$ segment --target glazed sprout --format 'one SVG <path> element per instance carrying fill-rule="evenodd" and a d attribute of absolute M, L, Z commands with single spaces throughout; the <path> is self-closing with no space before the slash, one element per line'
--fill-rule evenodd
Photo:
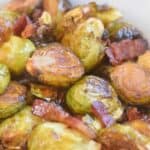
<path fill-rule="evenodd" d="M 129 104 L 143 105 L 148 104 L 150 103 L 150 74 L 137 64 L 136 63 L 128 62 L 121 65 L 114 67 L 113 71 L 111 73 L 111 79 L 112 83 L 118 94 L 122 99 L 124 101 Z"/>
<path fill-rule="evenodd" d="M 101 19 L 104 24 L 106 25 L 121 18 L 122 18 L 122 16 L 121 12 L 117 9 L 112 7 L 107 6 L 103 6 L 103 5 L 99 7 L 98 8 L 97 13 L 97 17 Z"/>
<path fill-rule="evenodd" d="M 89 18 L 89 19 L 78 25 L 78 26 L 74 31 L 73 33 L 66 33 L 63 39 L 62 38 L 62 43 L 66 46 L 70 47 L 73 52 L 78 56 L 83 63 L 86 70 L 86 71 L 90 71 L 92 69 L 98 64 L 100 63 L 104 55 L 104 45 L 101 40 L 102 35 L 104 31 L 104 27 L 102 23 L 99 19 L 95 18 Z"/>
<path fill-rule="evenodd" d="M 31 150 L 36 150 L 34 149 L 43 150 L 48 150 L 52 149 L 54 150 L 58 149 L 73 150 L 99 150 L 100 148 L 100 144 L 99 144 L 94 141 L 88 139 L 80 134 L 76 131 L 72 129 L 68 128 L 64 124 L 51 122 L 46 122 L 48 123 L 44 123 L 36 127 L 32 132 L 30 137 L 28 141 L 28 149 Z"/>
<path fill-rule="evenodd" d="M 19 112 L 13 116 L 3 121 L 0 125 L 0 139 L 1 139 L 0 143 L 4 149 L 9 149 L 20 150 L 24 148 L 27 141 L 29 137 L 30 133 L 36 125 L 40 124 L 42 121 L 43 120 L 38 117 L 33 115 L 31 111 L 31 107 L 28 106 L 24 108 Z"/>
<path fill-rule="evenodd" d="M 30 57 L 31 53 L 35 50 L 35 46 L 33 44 L 30 40 L 21 38 L 16 36 L 11 36 L 9 40 L 10 41 L 8 41 L 4 43 L 0 46 L 0 63 L 6 64 L 11 72 L 15 75 L 19 75 L 25 70 L 25 66 L 28 58 Z"/>
<path fill-rule="evenodd" d="M 46 84 L 51 85 L 62 87 L 64 87 L 68 86 L 73 83 L 81 77 L 84 73 L 84 68 L 78 57 L 76 57 L 74 53 L 72 53 L 69 49 L 65 47 L 60 44 L 56 43 L 52 43 L 45 47 L 37 50 L 35 52 L 31 58 L 29 58 L 27 63 L 26 66 L 27 71 L 34 77 L 35 77 L 41 82 Z"/>
<path fill-rule="evenodd" d="M 25 87 L 14 81 L 15 82 L 11 82 L 8 86 L 4 93 L 0 95 L 0 118 L 6 118 L 14 114 L 20 110 L 21 109 L 22 109 L 25 104 L 26 92 L 26 87 Z"/>
<path fill-rule="evenodd" d="M 101 113 L 101 120 L 106 126 L 112 123 L 112 119 L 117 120 L 120 118 L 123 112 L 123 108 L 120 103 L 114 90 L 110 84 L 106 81 L 101 78 L 94 76 L 85 76 L 84 78 L 79 81 L 75 84 L 68 90 L 66 98 L 66 102 L 69 108 L 75 113 L 80 114 L 93 113 L 97 116 L 96 117 L 100 115 L 96 113 Z M 103 111 L 100 110 L 102 109 Z M 93 110 L 94 108 L 94 112 Z"/>
<path fill-rule="evenodd" d="M 90 4 L 79 6 L 72 9 L 63 14 L 60 19 L 57 23 L 56 31 L 56 35 L 57 39 L 61 39 L 66 33 L 66 32 L 70 32 L 74 30 L 78 25 L 79 24 L 83 22 L 90 17 L 94 16 L 96 12 L 96 8 L 95 4 L 91 3 Z"/>
<path fill-rule="evenodd" d="M 4 92 L 8 85 L 10 81 L 10 73 L 6 65 L 2 64 L 0 64 L 0 94 L 2 94 Z"/>
<path fill-rule="evenodd" d="M 109 128 L 101 130 L 99 137 L 99 142 L 103 143 L 102 144 L 102 149 L 105 150 L 111 149 L 112 150 L 120 150 L 124 149 L 131 150 L 142 150 L 149 149 L 150 147 L 150 131 L 149 124 L 142 121 L 136 120 L 136 121 L 126 124 L 116 124 L 113 126 Z"/>

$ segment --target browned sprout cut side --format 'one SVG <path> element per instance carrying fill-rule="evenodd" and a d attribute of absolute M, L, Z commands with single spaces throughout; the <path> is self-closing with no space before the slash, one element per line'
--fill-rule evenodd
<path fill-rule="evenodd" d="M 50 85 L 58 86 L 60 87 L 64 87 L 68 86 L 73 83 L 81 77 L 84 73 L 84 69 L 82 64 L 78 58 L 67 48 L 57 43 L 53 43 L 48 46 L 43 48 L 36 51 L 35 52 L 31 58 L 29 58 L 27 63 L 26 66 L 27 71 L 33 76 L 43 83 Z"/>
<path fill-rule="evenodd" d="M 42 123 L 42 119 L 41 119 L 38 117 L 33 115 L 31 109 L 32 108 L 28 106 L 26 107 L 12 117 L 9 118 L 3 121 L 0 125 L 0 145 L 4 148 L 2 149 L 12 150 L 10 149 L 17 150 L 23 150 L 23 149 L 25 146 L 31 132 L 34 127 L 39 124 Z"/>
<path fill-rule="evenodd" d="M 120 118 L 123 112 L 123 108 L 114 90 L 110 84 L 106 81 L 102 79 L 95 76 L 85 76 L 85 77 L 72 86 L 68 91 L 66 98 L 66 102 L 69 108 L 75 113 L 80 114 L 93 113 L 98 117 L 104 126 L 108 126 L 115 122 L 112 120 L 116 120 Z"/>
<path fill-rule="evenodd" d="M 140 105 L 146 104 L 150 104 L 150 73 L 146 71 L 136 63 L 135 63 L 128 62 L 116 67 L 115 67 L 111 73 L 111 79 L 112 83 L 116 90 L 118 94 L 126 103 Z"/>
<path fill-rule="evenodd" d="M 99 140 L 102 144 L 102 150 L 120 150 L 124 149 L 129 150 L 148 150 L 150 147 L 150 129 L 149 124 L 146 123 L 142 121 L 137 120 L 135 121 L 130 123 L 124 124 L 116 124 L 110 128 L 104 129 L 100 132 L 99 139 Z"/>
<path fill-rule="evenodd" d="M 35 149 L 42 150 L 61 150 L 59 149 L 68 150 L 100 150 L 100 144 L 99 144 L 92 140 L 90 140 L 77 132 L 77 131 L 74 130 L 69 128 L 65 125 L 60 123 L 48 122 L 46 123 L 44 123 L 36 127 L 31 134 L 31 135 L 28 141 L 28 149 L 31 150 L 37 150 Z"/>
<path fill-rule="evenodd" d="M 0 118 L 6 118 L 14 114 L 18 111 L 25 105 L 26 91 L 26 87 L 23 86 L 16 82 L 11 82 L 5 92 L 1 95 L 0 96 Z"/>

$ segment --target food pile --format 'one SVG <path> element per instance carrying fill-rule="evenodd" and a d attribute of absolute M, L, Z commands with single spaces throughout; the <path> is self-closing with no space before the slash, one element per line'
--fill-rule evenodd
<path fill-rule="evenodd" d="M 112 6 L 99 5 L 93 2 L 84 5 L 73 7 L 69 1 L 65 0 L 11 0 L 4 8 L 0 10 L 0 150 L 150 150 L 150 53 L 148 43 L 140 31 L 135 27 L 124 20 L 120 11 Z"/>

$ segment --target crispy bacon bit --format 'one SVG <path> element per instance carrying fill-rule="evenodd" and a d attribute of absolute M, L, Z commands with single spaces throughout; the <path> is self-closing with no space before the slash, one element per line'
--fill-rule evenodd
<path fill-rule="evenodd" d="M 127 113 L 127 117 L 128 121 L 139 120 L 137 119 L 142 119 L 143 115 L 136 107 L 130 107 L 129 109 L 128 107 Z"/>
<path fill-rule="evenodd" d="M 127 120 L 127 121 L 142 120 L 146 121 L 146 122 L 150 123 L 150 115 L 142 110 L 140 110 L 136 107 L 129 107 L 126 112 Z"/>
<path fill-rule="evenodd" d="M 107 110 L 103 104 L 104 103 L 98 102 L 100 101 L 96 101 L 92 103 L 92 112 L 100 121 L 104 127 L 109 127 L 110 126 L 115 122 L 111 115 L 110 116 L 108 112 L 107 111 Z"/>
<path fill-rule="evenodd" d="M 19 17 L 15 23 L 13 28 L 14 34 L 20 36 L 22 32 L 30 21 L 29 22 L 29 18 L 25 15 L 23 15 Z"/>
<path fill-rule="evenodd" d="M 124 61 L 130 60 L 135 58 L 142 54 L 148 49 L 148 45 L 147 41 L 143 39 L 138 39 L 132 40 L 126 39 L 128 40 L 123 40 L 119 42 L 114 42 L 109 45 L 109 48 L 106 49 L 106 55 L 108 56 L 109 60 L 110 61 L 112 65 L 116 65 L 120 64 Z"/>
<path fill-rule="evenodd" d="M 21 34 L 22 37 L 25 38 L 30 38 L 31 37 L 35 34 L 36 30 L 36 26 L 34 24 L 30 24 L 26 26 Z"/>
<path fill-rule="evenodd" d="M 73 128 L 79 131 L 86 136 L 91 139 L 97 138 L 96 137 L 96 136 L 95 132 L 80 120 L 75 117 L 72 116 L 64 110 L 63 109 L 62 107 L 53 102 L 49 103 L 46 102 L 42 100 L 37 99 L 34 103 L 32 108 L 33 114 L 41 117 L 45 119 L 46 120 L 53 121 L 57 121 L 65 124 L 69 127 Z"/>

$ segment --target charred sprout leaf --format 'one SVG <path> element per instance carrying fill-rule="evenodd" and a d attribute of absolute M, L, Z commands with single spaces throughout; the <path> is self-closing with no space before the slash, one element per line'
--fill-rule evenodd
<path fill-rule="evenodd" d="M 13 11 L 15 11 L 21 13 L 30 13 L 40 4 L 41 0 L 12 0 L 6 5 L 6 9 Z"/>
<path fill-rule="evenodd" d="M 140 121 L 136 121 L 128 124 L 123 125 L 119 124 L 117 124 L 109 128 L 105 129 L 103 129 L 100 133 L 99 140 L 102 144 L 102 149 L 105 150 L 111 149 L 112 150 L 120 150 L 124 149 L 131 150 L 146 150 L 150 148 L 150 135 L 148 134 L 150 131 L 149 125 L 144 122 Z"/>
<path fill-rule="evenodd" d="M 150 52 L 148 49 L 148 51 L 143 54 L 144 55 L 139 56 L 138 60 L 138 64 L 144 69 L 150 72 Z"/>
<path fill-rule="evenodd" d="M 113 41 L 119 41 L 125 39 L 134 39 L 142 37 L 142 36 L 139 30 L 136 29 L 136 28 L 129 24 L 124 22 L 115 21 L 115 22 L 110 23 L 107 28 L 110 33 L 110 39 Z"/>
<path fill-rule="evenodd" d="M 43 121 L 38 117 L 33 115 L 31 111 L 31 109 L 28 105 L 28 107 L 26 107 L 15 115 L 14 116 L 7 119 L 3 121 L 0 125 L 0 143 L 3 147 L 5 149 L 22 150 L 27 141 L 29 137 L 30 133 L 36 125 L 40 124 Z"/>
<path fill-rule="evenodd" d="M 27 60 L 30 56 L 33 51 L 35 50 L 35 46 L 33 44 L 30 40 L 21 38 L 16 36 L 11 36 L 10 40 L 6 42 L 0 46 L 0 63 L 6 64 L 12 73 L 16 75 L 20 75 L 25 69 L 25 67 Z"/>
<path fill-rule="evenodd" d="M 60 44 L 56 43 L 51 43 L 53 44 L 50 44 L 46 47 L 40 49 L 36 51 L 35 52 L 31 58 L 29 58 L 26 67 L 27 71 L 33 76 L 43 83 L 60 87 L 64 87 L 68 86 L 73 83 L 81 77 L 84 73 L 84 69 L 82 64 L 75 54 L 72 53 L 69 49 L 65 47 Z"/>
<path fill-rule="evenodd" d="M 114 90 L 108 82 L 102 79 L 95 76 L 87 76 L 85 77 L 79 81 L 69 89 L 67 94 L 66 101 L 67 104 L 70 109 L 74 112 L 79 114 L 94 113 L 96 116 L 97 118 L 98 114 L 101 119 L 102 123 L 104 123 L 107 127 L 107 124 L 105 124 L 105 119 L 112 119 L 116 120 L 120 118 L 123 112 L 123 109 L 120 103 Z M 100 108 L 98 105 L 98 110 L 95 103 L 100 102 Z M 93 108 L 95 110 L 93 113 Z"/>
<path fill-rule="evenodd" d="M 89 18 L 89 19 L 78 25 L 78 27 L 71 33 L 66 33 L 62 41 L 63 44 L 71 48 L 71 49 L 80 59 L 83 63 L 85 67 L 86 71 L 90 71 L 92 69 L 98 64 L 100 63 L 104 55 L 104 45 L 101 40 L 102 35 L 104 31 L 104 27 L 102 23 L 99 19 L 95 18 Z"/>
<path fill-rule="evenodd" d="M 58 103 L 62 103 L 64 101 L 64 97 L 65 93 L 64 90 L 62 90 L 52 86 L 48 86 L 37 84 L 31 84 L 31 91 L 32 95 L 36 96 L 37 98 L 41 98 L 47 101 L 54 101 Z"/>
<path fill-rule="evenodd" d="M 96 137 L 96 134 L 94 130 L 88 126 L 83 122 L 75 117 L 72 116 L 67 112 L 60 106 L 57 104 L 53 102 L 49 103 L 45 102 L 42 100 L 35 100 L 32 110 L 33 110 L 33 114 L 34 114 L 43 118 L 49 121 L 53 121 L 60 122 L 65 124 L 69 127 L 73 128 L 77 130 L 88 138 L 93 139 L 97 138 Z"/>
<path fill-rule="evenodd" d="M 102 5 L 102 6 L 99 7 L 97 11 L 97 17 L 101 19 L 104 24 L 106 25 L 121 18 L 122 18 L 122 14 L 121 13 L 118 9 L 111 7 Z"/>
<path fill-rule="evenodd" d="M 2 64 L 0 64 L 0 94 L 2 94 L 4 92 L 8 85 L 10 81 L 10 73 L 6 65 Z"/>
<path fill-rule="evenodd" d="M 110 62 L 112 65 L 116 65 L 120 64 L 125 61 L 131 60 L 137 57 L 145 52 L 148 48 L 148 44 L 146 40 L 142 39 L 137 39 L 133 40 L 127 39 L 128 40 L 123 40 L 119 42 L 114 42 L 110 44 L 108 48 L 107 48 L 105 52 L 106 52 L 107 57 L 108 57 Z"/>
<path fill-rule="evenodd" d="M 25 87 L 21 85 L 16 82 L 11 82 L 8 87 L 2 95 L 0 95 L 0 118 L 6 118 L 14 114 L 22 108 L 25 104 L 26 93 L 26 89 Z"/>
<path fill-rule="evenodd" d="M 80 134 L 76 131 L 72 129 L 68 128 L 64 125 L 65 124 L 48 122 L 49 123 L 44 123 L 36 127 L 31 134 L 31 135 L 28 141 L 28 149 L 31 150 L 36 150 L 34 149 L 43 150 L 56 150 L 60 149 L 69 150 L 99 150 L 100 148 L 100 144 L 88 139 Z"/>
<path fill-rule="evenodd" d="M 146 71 L 141 67 L 137 64 L 129 62 L 115 67 L 111 73 L 111 79 L 112 83 L 116 90 L 118 94 L 126 103 L 140 105 L 149 104 L 150 102 L 150 73 Z"/>

